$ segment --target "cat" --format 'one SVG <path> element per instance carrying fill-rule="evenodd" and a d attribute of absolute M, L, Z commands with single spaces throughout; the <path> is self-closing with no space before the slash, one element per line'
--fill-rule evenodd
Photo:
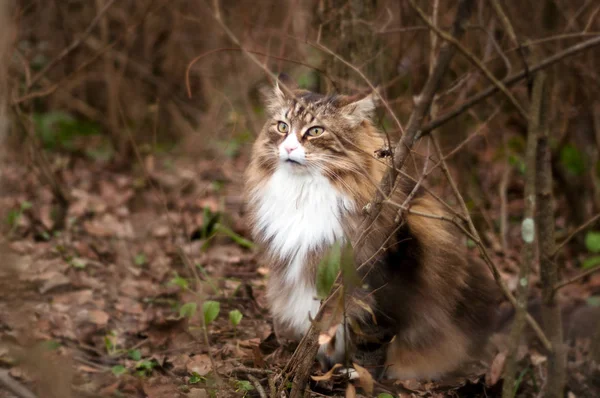
<path fill-rule="evenodd" d="M 377 102 L 375 93 L 361 98 L 341 95 L 324 95 L 296 88 L 288 79 L 286 84 L 276 83 L 266 95 L 265 103 L 268 119 L 253 145 L 250 163 L 246 172 L 245 195 L 249 222 L 254 239 L 261 246 L 261 260 L 270 267 L 267 296 L 277 337 L 298 340 L 306 333 L 320 306 L 315 284 L 318 263 L 335 242 L 355 243 L 365 229 L 359 230 L 364 208 L 373 197 L 387 165 L 373 154 L 383 147 L 384 139 L 372 121 Z M 467 258 L 465 241 L 457 228 L 450 223 L 413 214 L 404 214 L 401 223 L 397 222 L 398 207 L 390 203 L 402 204 L 415 186 L 414 180 L 403 177 L 368 234 L 354 250 L 354 258 L 362 286 L 354 289 L 345 309 L 351 328 L 339 325 L 332 339 L 319 348 L 318 359 L 325 368 L 349 359 L 366 367 L 377 377 L 433 379 L 452 371 L 476 354 L 493 328 L 498 291 L 484 264 Z M 420 188 L 409 203 L 413 212 L 448 216 L 444 208 Z"/>

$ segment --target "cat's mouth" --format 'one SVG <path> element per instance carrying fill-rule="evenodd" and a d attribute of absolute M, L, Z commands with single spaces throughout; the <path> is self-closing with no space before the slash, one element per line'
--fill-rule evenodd
<path fill-rule="evenodd" d="M 284 161 L 287 163 L 289 163 L 295 165 L 302 165 L 301 163 L 290 158 L 289 158 Z"/>

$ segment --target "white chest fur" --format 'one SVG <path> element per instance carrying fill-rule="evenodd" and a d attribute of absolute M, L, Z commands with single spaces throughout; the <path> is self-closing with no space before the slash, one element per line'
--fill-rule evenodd
<path fill-rule="evenodd" d="M 272 309 L 274 313 L 298 332 L 303 333 L 308 326 L 308 313 L 314 316 L 319 307 L 319 302 L 315 298 L 314 275 L 309 275 L 303 270 L 308 256 L 312 251 L 331 245 L 337 240 L 343 239 L 342 217 L 344 213 L 353 209 L 353 203 L 350 198 L 336 190 L 326 178 L 320 175 L 293 173 L 292 165 L 282 164 L 264 186 L 257 189 L 253 198 L 257 207 L 256 233 L 264 237 L 269 243 L 267 250 L 276 257 L 287 263 L 282 280 L 285 285 L 280 287 L 281 294 L 286 296 L 285 300 L 277 299 Z"/>

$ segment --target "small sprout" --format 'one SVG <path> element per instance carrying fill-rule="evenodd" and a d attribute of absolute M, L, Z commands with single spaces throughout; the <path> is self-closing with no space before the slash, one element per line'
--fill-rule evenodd
<path fill-rule="evenodd" d="M 598 231 L 590 231 L 586 234 L 585 239 L 585 244 L 588 251 L 594 253 L 600 253 L 600 232 Z"/>
<path fill-rule="evenodd" d="M 202 376 L 195 372 L 193 372 L 189 379 L 189 384 L 197 384 L 201 382 L 205 382 L 206 380 L 206 378 Z"/>
<path fill-rule="evenodd" d="M 176 273 L 175 272 L 175 276 L 170 280 L 169 285 L 175 285 L 179 287 L 183 290 L 185 290 L 189 288 L 189 284 L 187 280 Z"/>
<path fill-rule="evenodd" d="M 71 266 L 77 269 L 85 269 L 87 265 L 87 262 L 81 259 L 79 259 L 75 258 L 70 261 Z"/>
<path fill-rule="evenodd" d="M 112 373 L 116 376 L 120 376 L 128 372 L 125 366 L 121 365 L 116 365 L 111 368 Z"/>
<path fill-rule="evenodd" d="M 190 303 L 186 303 L 181 306 L 179 310 L 179 317 L 182 318 L 192 318 L 195 314 L 197 310 L 197 304 L 192 302 Z"/>
<path fill-rule="evenodd" d="M 156 361 L 152 360 L 143 360 L 139 362 L 138 362 L 136 366 L 137 374 L 140 376 L 147 376 L 151 374 L 153 370 L 158 364 Z"/>
<path fill-rule="evenodd" d="M 134 350 L 129 350 L 128 354 L 130 359 L 134 360 L 135 361 L 140 361 L 141 359 L 141 354 L 140 350 L 136 350 L 138 349 Z"/>
<path fill-rule="evenodd" d="M 203 302 L 203 308 L 202 306 L 203 311 L 205 326 L 207 326 L 214 321 L 217 317 L 219 313 L 220 309 L 220 303 L 215 301 L 209 301 L 211 300 Z"/>
<path fill-rule="evenodd" d="M 254 390 L 254 388 L 252 384 L 248 381 L 242 380 L 236 380 L 235 382 L 236 388 L 236 392 L 243 392 L 245 396 L 247 392 Z"/>
<path fill-rule="evenodd" d="M 53 351 L 61 347 L 61 343 L 55 340 L 47 340 L 42 343 L 42 345 L 45 349 L 49 351 Z"/>
<path fill-rule="evenodd" d="M 379 398 L 393 398 L 395 397 L 388 393 L 381 393 L 376 397 Z"/>
<path fill-rule="evenodd" d="M 234 328 L 240 323 L 243 317 L 243 315 L 240 311 L 236 309 L 229 312 L 229 319 Z"/>
<path fill-rule="evenodd" d="M 147 259 L 144 253 L 140 253 L 136 255 L 134 259 L 134 262 L 136 266 L 142 266 L 146 264 L 147 263 Z"/>
<path fill-rule="evenodd" d="M 32 208 L 33 206 L 31 202 L 27 201 L 23 201 L 21 204 L 20 209 L 21 207 L 21 211 L 25 211 Z"/>

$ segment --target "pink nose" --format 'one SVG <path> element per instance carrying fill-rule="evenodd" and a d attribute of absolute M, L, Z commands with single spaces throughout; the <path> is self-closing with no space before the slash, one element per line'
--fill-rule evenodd
<path fill-rule="evenodd" d="M 299 147 L 296 145 L 289 145 L 291 146 L 285 145 L 284 148 L 289 155 L 292 151 L 293 151 Z"/>

